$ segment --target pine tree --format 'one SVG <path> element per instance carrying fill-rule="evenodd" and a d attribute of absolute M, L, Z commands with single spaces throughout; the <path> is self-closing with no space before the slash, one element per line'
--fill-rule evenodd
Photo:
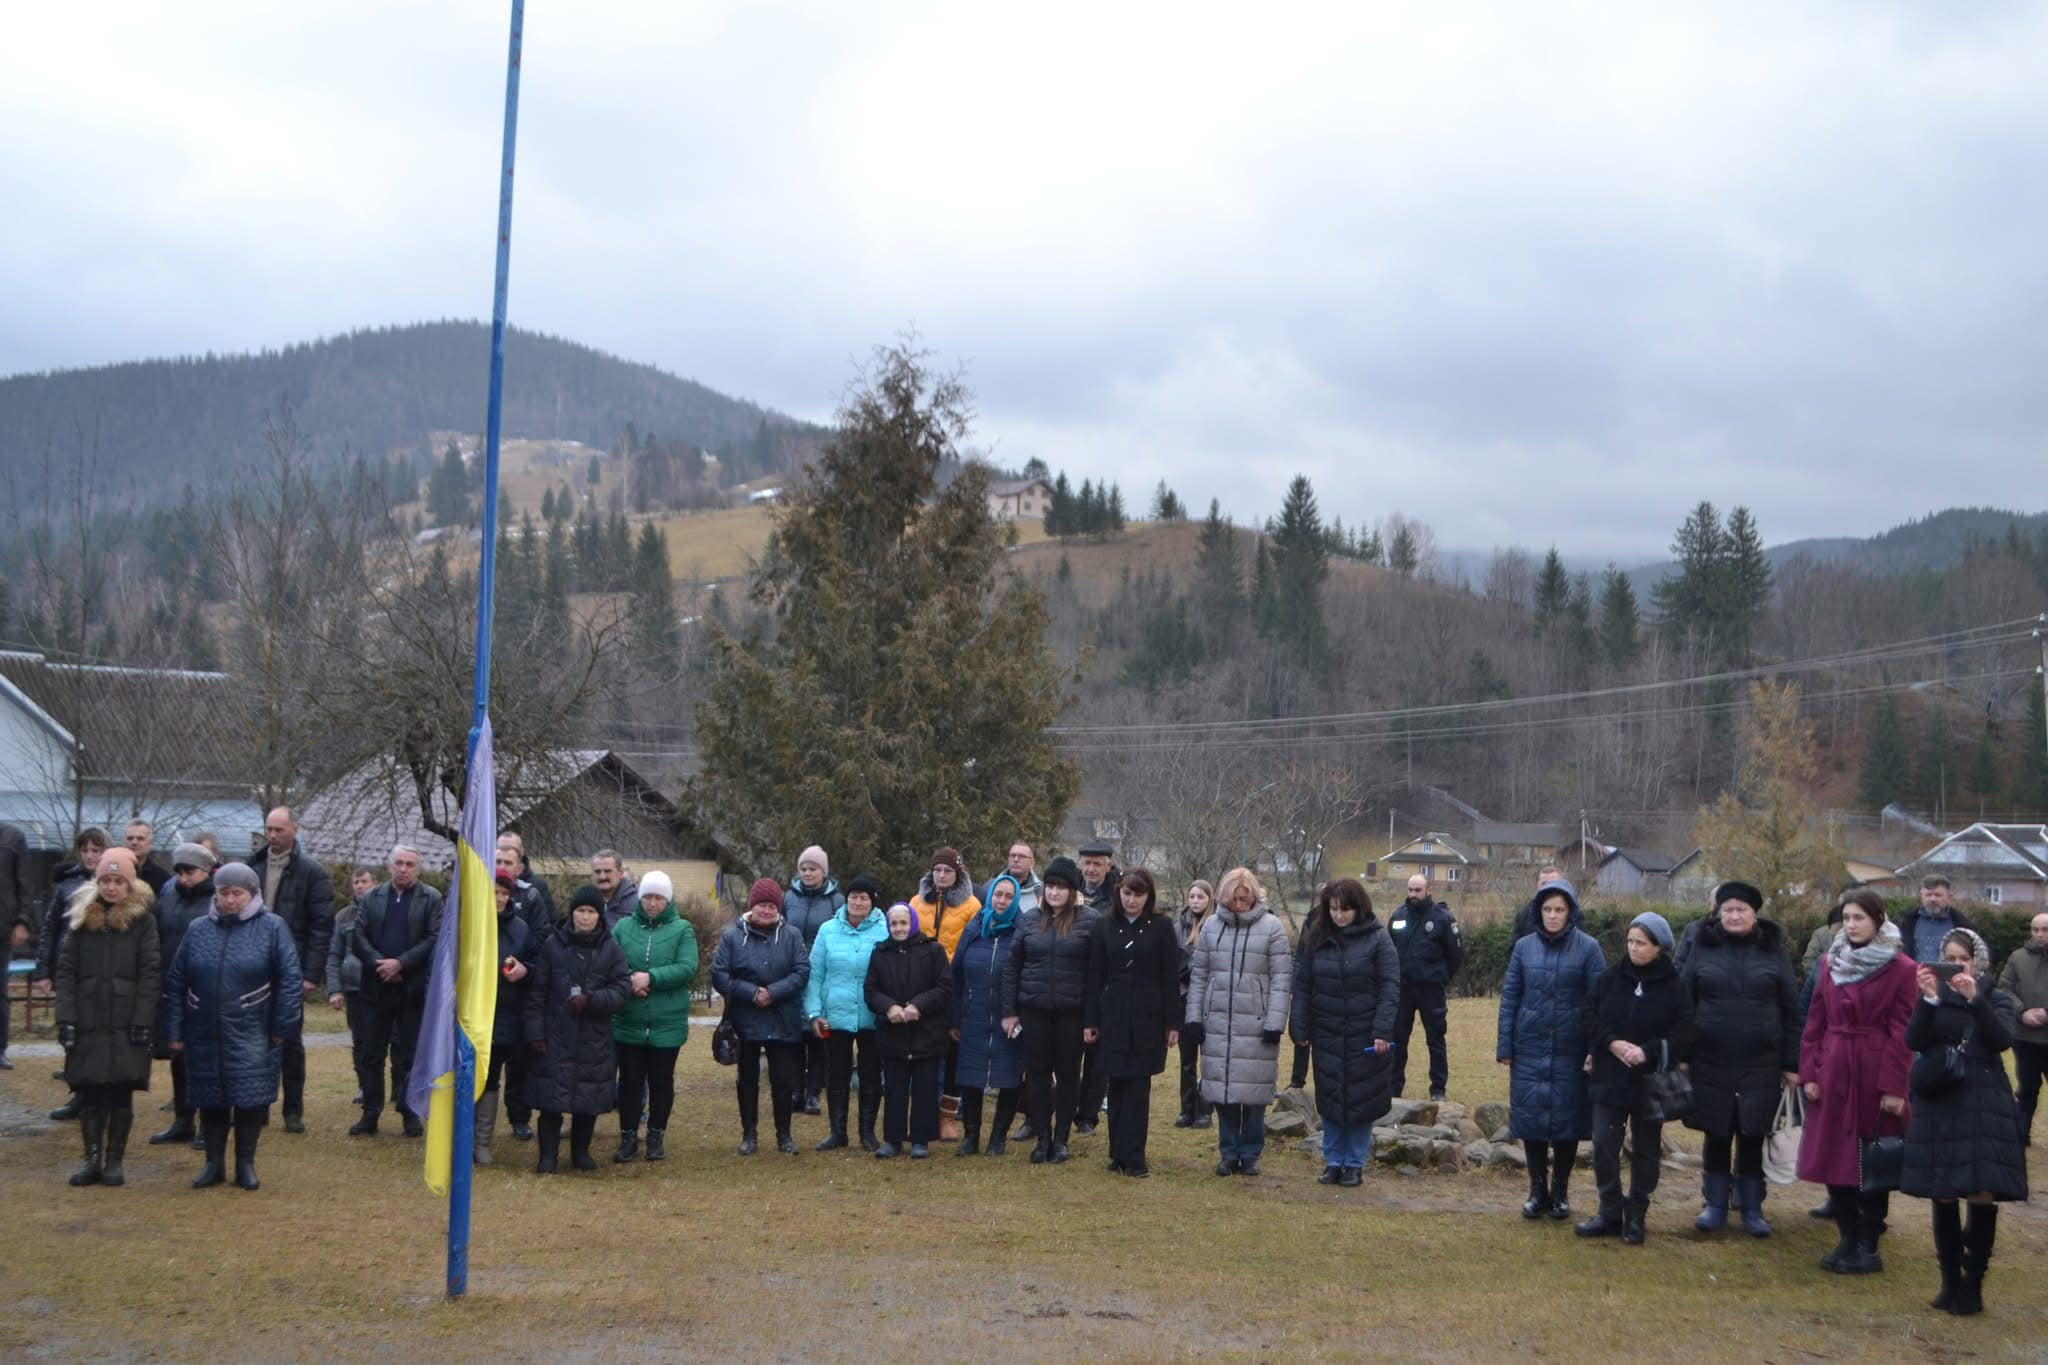
<path fill-rule="evenodd" d="M 428 484 L 427 511 L 437 527 L 449 527 L 471 524 L 473 513 L 468 491 L 468 478 L 460 451 L 451 441 Z"/>
<path fill-rule="evenodd" d="M 1076 533 L 1076 513 L 1074 492 L 1063 469 L 1053 482 L 1044 517 L 1044 527 L 1048 536 L 1064 540 Z"/>
<path fill-rule="evenodd" d="M 1982 799 L 1994 795 L 2000 789 L 2001 781 L 1996 748 L 1988 725 L 1980 730 L 1977 742 L 1973 749 L 1970 764 L 1963 782 L 1966 790 Z"/>
<path fill-rule="evenodd" d="M 1677 563 L 1673 572 L 1653 588 L 1652 596 L 1662 630 L 1672 643 L 1679 644 L 1690 638 L 1712 641 L 1716 648 L 1725 648 L 1726 640 L 1712 639 L 1721 620 L 1725 599 L 1726 540 L 1717 511 L 1711 502 L 1701 501 L 1677 531 L 1671 550 Z"/>
<path fill-rule="evenodd" d="M 2038 818 L 2048 813 L 2048 716 L 2044 716 L 2042 677 L 2038 672 L 2028 694 L 2022 726 L 2020 749 L 2012 794 L 2014 803 L 2022 814 Z"/>
<path fill-rule="evenodd" d="M 594 488 L 600 485 L 602 476 L 601 458 L 593 453 L 588 465 L 586 480 L 587 486 Z"/>
<path fill-rule="evenodd" d="M 1411 577 L 1418 566 L 1419 554 L 1415 536 L 1404 518 L 1397 525 L 1392 539 L 1386 547 L 1387 565 L 1403 577 Z"/>
<path fill-rule="evenodd" d="M 1577 681 L 1586 678 L 1600 658 L 1600 638 L 1594 624 L 1594 613 L 1590 580 L 1586 574 L 1579 574 L 1573 581 L 1568 593 L 1564 617 L 1566 645 L 1571 674 Z"/>
<path fill-rule="evenodd" d="M 1561 619 L 1565 612 L 1571 592 L 1570 577 L 1558 550 L 1554 546 L 1549 549 L 1535 586 L 1534 599 L 1535 621 L 1539 631 L 1547 631 Z"/>
<path fill-rule="evenodd" d="M 630 585 L 634 548 L 631 530 L 623 511 L 614 511 L 605 528 L 604 560 L 605 564 L 604 590 L 612 592 L 625 591 Z"/>
<path fill-rule="evenodd" d="M 1125 529 L 1126 520 L 1120 485 L 1112 484 L 1105 508 L 1103 530 L 1108 534 L 1119 534 Z"/>
<path fill-rule="evenodd" d="M 1608 664 L 1616 670 L 1626 670 L 1635 660 L 1640 650 L 1638 608 L 1629 577 L 1610 564 L 1606 570 L 1600 602 L 1600 634 L 1603 654 Z"/>
<path fill-rule="evenodd" d="M 849 866 L 871 869 L 886 886 L 912 887 L 926 869 L 936 829 L 975 863 L 995 863 L 1011 840 L 1053 838 L 1078 788 L 1078 772 L 1048 733 L 1070 701 L 1072 677 L 1044 643 L 1049 618 L 1042 596 L 1023 576 L 1010 574 L 987 506 L 987 472 L 972 464 L 942 491 L 937 476 L 966 433 L 970 397 L 956 380 L 936 377 L 916 352 L 880 351 L 813 469 L 777 512 L 777 539 L 752 577 L 752 595 L 771 609 L 780 627 L 769 636 L 742 639 L 712 625 L 713 661 L 696 718 L 702 768 L 686 799 L 719 829 L 724 847 L 746 866 L 777 866 L 804 843 L 819 842 Z"/>
<path fill-rule="evenodd" d="M 635 665 L 649 679 L 674 679 L 681 671 L 681 637 L 665 534 L 651 521 L 643 523 L 634 555 L 628 617 Z"/>
<path fill-rule="evenodd" d="M 1769 604 L 1773 575 L 1756 525 L 1748 508 L 1739 506 L 1730 513 L 1724 538 L 1723 590 L 1725 594 L 1721 623 L 1729 657 L 1741 659 L 1748 655 L 1751 642 Z"/>
<path fill-rule="evenodd" d="M 540 510 L 540 514 L 544 522 L 552 522 L 555 517 L 555 502 L 553 488 L 544 489 Z"/>
<path fill-rule="evenodd" d="M 1923 809 L 1933 810 L 1942 809 L 1957 790 L 1959 775 L 1953 741 L 1946 716 L 1940 711 L 1931 709 L 1926 714 L 1912 782 L 1912 797 Z"/>
<path fill-rule="evenodd" d="M 1216 647 L 1226 647 L 1245 607 L 1241 565 L 1234 528 L 1220 516 L 1220 502 L 1214 498 L 1200 533 L 1195 570 L 1195 591 L 1204 637 Z"/>
<path fill-rule="evenodd" d="M 1149 515 L 1151 520 L 1158 523 L 1172 523 L 1185 520 L 1186 510 L 1181 501 L 1162 478 L 1157 485 Z"/>
<path fill-rule="evenodd" d="M 1326 644 L 1326 626 L 1321 595 L 1328 575 L 1328 554 L 1316 499 L 1307 476 L 1296 475 L 1285 497 L 1273 543 L 1271 568 L 1275 635 L 1283 647 L 1297 651 L 1301 661 L 1312 665 L 1321 662 Z"/>
<path fill-rule="evenodd" d="M 1868 808 L 1881 810 L 1886 804 L 1909 794 L 1911 775 L 1907 743 L 1895 697 L 1887 692 L 1879 696 L 1872 710 L 1858 782 L 1858 802 Z"/>

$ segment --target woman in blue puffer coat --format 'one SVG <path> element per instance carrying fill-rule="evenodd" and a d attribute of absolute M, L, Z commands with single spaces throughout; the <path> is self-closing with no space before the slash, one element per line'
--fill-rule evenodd
<path fill-rule="evenodd" d="M 1521 1209 L 1525 1218 L 1569 1219 L 1568 1186 L 1579 1143 L 1591 1138 L 1591 1109 L 1586 1066 L 1590 1053 L 1584 1025 L 1584 1004 L 1606 967 L 1598 943 L 1580 928 L 1582 917 L 1573 886 L 1560 877 L 1538 888 L 1538 929 L 1515 944 L 1503 987 L 1498 1022 L 1497 1061 L 1512 1068 L 1510 1125 L 1513 1136 L 1523 1141 L 1528 1163 L 1531 1196 Z"/>
<path fill-rule="evenodd" d="M 953 992 L 951 1035 L 958 1046 L 956 1078 L 961 1094 L 962 1139 L 956 1155 L 969 1156 L 979 1154 L 985 1089 L 996 1089 L 997 1100 L 986 1151 L 989 1156 L 1005 1155 L 1009 1130 L 1019 1105 L 1025 1062 L 1023 1045 L 1002 1027 L 1002 986 L 1004 966 L 1013 947 L 1023 896 L 1017 881 L 1005 873 L 989 883 L 986 906 L 963 933 L 952 960 Z"/>
<path fill-rule="evenodd" d="M 809 951 L 809 975 L 804 988 L 803 1011 L 808 1033 L 825 1045 L 827 1062 L 825 1083 L 830 1132 L 815 1150 L 836 1150 L 848 1146 L 848 1109 L 852 1076 L 859 1074 L 859 1141 L 864 1152 L 876 1151 L 875 1125 L 882 1098 L 881 1059 L 875 1017 L 865 1001 L 867 963 L 876 946 L 887 939 L 886 916 L 875 909 L 881 890 L 875 878 L 862 874 L 849 881 L 843 903 L 818 931 Z"/>
<path fill-rule="evenodd" d="M 165 981 L 175 1007 L 166 1013 L 170 1049 L 185 1056 L 189 1102 L 201 1115 L 206 1162 L 193 1187 L 202 1188 L 223 1183 L 227 1136 L 232 1126 L 236 1146 L 235 1184 L 246 1191 L 259 1188 L 254 1161 L 258 1139 L 278 1094 L 283 1041 L 297 1034 L 302 1026 L 302 973 L 290 927 L 262 905 L 258 875 L 244 863 L 229 863 L 214 873 L 215 897 L 206 917 L 189 926 Z"/>

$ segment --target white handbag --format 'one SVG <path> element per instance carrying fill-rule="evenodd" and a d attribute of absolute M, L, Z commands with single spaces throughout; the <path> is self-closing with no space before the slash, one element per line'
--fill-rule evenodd
<path fill-rule="evenodd" d="M 1805 1102 L 1802 1088 L 1796 1084 L 1782 1087 L 1780 1102 L 1764 1146 L 1763 1159 L 1764 1174 L 1770 1183 L 1780 1185 L 1797 1184 L 1797 1166 L 1805 1115 Z"/>

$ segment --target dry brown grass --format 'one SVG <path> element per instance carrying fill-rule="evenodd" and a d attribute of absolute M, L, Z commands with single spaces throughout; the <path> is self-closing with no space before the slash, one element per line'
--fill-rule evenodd
<path fill-rule="evenodd" d="M 925 1164 L 810 1153 L 823 1122 L 799 1119 L 802 1156 L 737 1158 L 729 1074 L 711 1065 L 701 1032 L 686 1050 L 669 1162 L 542 1178 L 531 1174 L 532 1146 L 499 1138 L 500 1166 L 479 1173 L 470 1296 L 456 1305 L 442 1299 L 442 1207 L 419 1183 L 417 1142 L 345 1138 L 352 1081 L 340 1048 L 314 1050 L 310 1135 L 265 1135 L 262 1192 L 187 1189 L 195 1153 L 138 1146 L 125 1191 L 67 1189 L 76 1135 L 17 1117 L 59 1098 L 40 1059 L 0 1078 L 0 1109 L 17 1116 L 0 1143 L 0 1195 L 10 1213 L 0 1285 L 0 1352 L 10 1356 L 319 1357 L 431 1353 L 448 1358 L 617 1359 L 683 1354 L 718 1358 L 1081 1357 L 1640 1358 L 1655 1351 L 1722 1360 L 2040 1357 L 2048 1339 L 2030 1291 L 2048 1264 L 2040 1220 L 2029 1207 L 2008 1213 L 1984 1318 L 1956 1321 L 1918 1307 L 1934 1291 L 1924 1204 L 1899 1200 L 1885 1275 L 1843 1282 L 1815 1268 L 1832 1234 L 1804 1217 L 1812 1190 L 1779 1191 L 1770 1206 L 1780 1234 L 1769 1242 L 1692 1235 L 1693 1182 L 1669 1172 L 1643 1249 L 1577 1243 L 1565 1225 L 1522 1222 L 1515 1176 L 1404 1176 L 1376 1168 L 1359 1192 L 1317 1187 L 1313 1155 L 1273 1150 L 1258 1180 L 1213 1178 L 1213 1134 L 1172 1130 L 1169 1086 L 1154 1091 L 1153 1180 L 1136 1183 L 1103 1171 L 1104 1138 L 1083 1138 L 1064 1169 L 942 1155 Z M 1453 1096 L 1474 1101 L 1503 1095 L 1505 1074 L 1491 1063 L 1492 1001 L 1454 1001 Z M 601 1157 L 616 1131 L 601 1121 Z"/>

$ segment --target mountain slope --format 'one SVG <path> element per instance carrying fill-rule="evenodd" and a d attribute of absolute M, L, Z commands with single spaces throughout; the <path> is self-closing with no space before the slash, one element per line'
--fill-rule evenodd
<path fill-rule="evenodd" d="M 61 465 L 97 446 L 97 477 L 145 483 L 167 492 L 237 466 L 261 450 L 266 415 L 287 399 L 319 462 L 339 460 L 345 451 L 380 457 L 394 449 L 416 449 L 433 430 L 481 432 L 485 421 L 489 329 L 482 323 L 447 321 L 361 331 L 259 354 L 178 358 L 0 378 L 0 472 L 33 477 L 45 452 Z M 623 360 L 570 341 L 513 329 L 506 343 L 504 429 L 507 434 L 579 440 L 604 449 L 629 421 L 641 432 L 723 453 L 743 452 L 756 442 L 764 422 L 771 431 L 809 430 L 791 419 L 649 366 Z"/>

